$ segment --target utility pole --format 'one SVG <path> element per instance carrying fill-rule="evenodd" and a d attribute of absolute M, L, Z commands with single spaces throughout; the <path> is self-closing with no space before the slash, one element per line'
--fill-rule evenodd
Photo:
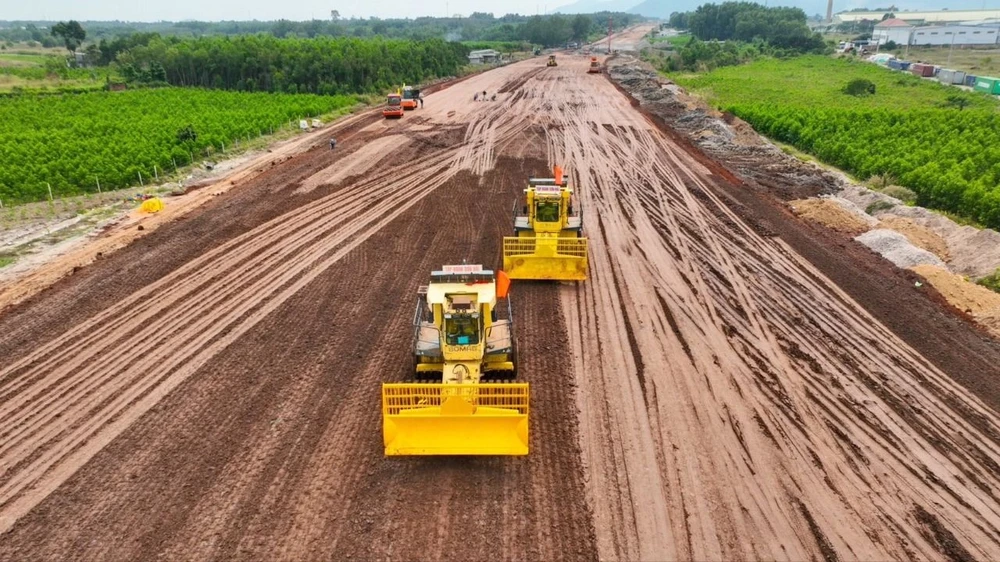
<path fill-rule="evenodd" d="M 613 20 L 612 16 L 609 16 L 608 21 L 608 55 L 612 54 L 612 41 L 611 37 L 613 32 Z"/>
<path fill-rule="evenodd" d="M 952 31 L 951 34 L 952 34 L 951 43 L 948 56 L 947 65 L 950 66 L 951 62 L 954 45 L 956 32 Z"/>

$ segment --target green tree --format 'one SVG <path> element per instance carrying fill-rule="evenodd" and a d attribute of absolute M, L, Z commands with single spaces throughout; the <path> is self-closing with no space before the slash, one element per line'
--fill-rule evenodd
<path fill-rule="evenodd" d="M 581 41 L 586 40 L 590 33 L 592 25 L 592 19 L 584 15 L 580 14 L 573 19 L 572 28 L 573 38 Z"/>
<path fill-rule="evenodd" d="M 86 32 L 78 22 L 74 20 L 70 20 L 67 22 L 60 22 L 54 25 L 51 30 L 52 36 L 61 38 L 65 46 L 70 52 L 74 52 L 86 38 Z"/>

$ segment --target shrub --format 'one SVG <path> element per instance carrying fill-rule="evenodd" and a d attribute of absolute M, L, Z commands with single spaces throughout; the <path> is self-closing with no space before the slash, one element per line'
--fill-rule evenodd
<path fill-rule="evenodd" d="M 977 284 L 999 293 L 1000 293 L 1000 269 L 999 269 L 990 275 L 982 278 L 977 281 Z"/>
<path fill-rule="evenodd" d="M 843 90 L 845 94 L 857 97 L 861 97 L 869 95 L 874 95 L 876 91 L 876 87 L 874 83 L 867 79 L 861 78 L 857 78 L 852 80 L 845 86 Z"/>
<path fill-rule="evenodd" d="M 877 190 L 882 190 L 896 182 L 896 178 L 890 174 L 886 173 L 884 174 L 876 174 L 871 176 L 867 181 L 867 185 L 871 188 Z"/>
<path fill-rule="evenodd" d="M 890 185 L 881 190 L 881 193 L 900 200 L 905 204 L 910 205 L 915 204 L 918 195 L 913 191 L 905 187 L 896 185 Z"/>
<path fill-rule="evenodd" d="M 865 212 L 870 215 L 873 215 L 881 211 L 888 210 L 894 207 L 895 205 L 887 201 L 881 200 L 875 202 L 871 204 L 866 207 Z"/>

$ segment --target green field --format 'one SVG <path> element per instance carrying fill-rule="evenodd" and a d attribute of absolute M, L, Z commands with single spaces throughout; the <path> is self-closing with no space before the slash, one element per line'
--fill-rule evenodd
<path fill-rule="evenodd" d="M 0 66 L 42 66 L 49 57 L 39 54 L 13 53 L 0 52 Z"/>
<path fill-rule="evenodd" d="M 995 98 L 959 90 L 871 64 L 818 56 L 805 56 L 787 60 L 762 59 L 748 65 L 721 68 L 703 75 L 673 75 L 675 81 L 722 109 L 743 118 L 762 134 L 786 143 L 862 178 L 887 174 L 918 193 L 918 204 L 953 212 L 992 227 L 1000 228 L 1000 105 Z M 866 78 L 876 85 L 876 94 L 857 98 L 842 92 L 847 83 L 856 78 Z"/>
<path fill-rule="evenodd" d="M 80 94 L 0 97 L 0 178 L 0 197 L 5 204 L 42 200 L 48 196 L 48 183 L 56 197 L 95 192 L 98 177 L 103 190 L 139 184 L 139 173 L 145 178 L 188 164 L 207 152 L 231 148 L 235 139 L 255 138 L 305 117 L 324 114 L 355 105 L 356 97 L 231 92 L 194 89 L 165 88 L 119 92 L 95 92 Z M 182 140 L 177 133 L 190 124 L 198 137 L 194 140 Z"/>
<path fill-rule="evenodd" d="M 109 68 L 97 69 L 69 68 L 66 64 L 66 51 L 57 52 L 34 50 L 24 50 L 18 49 L 11 51 L 0 51 L 0 93 L 20 91 L 25 92 L 42 92 L 96 90 L 104 87 L 108 76 L 117 79 L 115 73 Z"/>

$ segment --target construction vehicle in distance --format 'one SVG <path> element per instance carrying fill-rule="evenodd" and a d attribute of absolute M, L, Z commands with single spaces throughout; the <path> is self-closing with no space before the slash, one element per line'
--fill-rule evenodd
<path fill-rule="evenodd" d="M 400 92 L 402 96 L 402 108 L 405 110 L 412 110 L 416 109 L 418 105 L 419 92 L 420 91 L 409 86 L 404 85 Z"/>
<path fill-rule="evenodd" d="M 526 455 L 528 451 L 528 384 L 511 382 L 517 375 L 516 345 L 510 301 L 507 294 L 511 280 L 501 271 L 497 275 L 479 265 L 451 265 L 431 273 L 430 284 L 419 289 L 414 321 L 414 374 L 417 382 L 382 384 L 383 433 L 386 456 L 415 455 Z"/>
<path fill-rule="evenodd" d="M 546 64 L 547 67 L 554 67 L 558 66 L 557 64 L 555 55 L 550 55 Z"/>
<path fill-rule="evenodd" d="M 588 241 L 583 236 L 582 209 L 573 207 L 571 190 L 560 166 L 555 166 L 553 178 L 533 178 L 528 180 L 529 186 L 524 190 L 525 201 L 519 214 L 515 203 L 514 214 L 514 236 L 503 238 L 503 269 L 510 279 L 586 281 L 588 265 Z"/>
<path fill-rule="evenodd" d="M 592 56 L 590 59 L 590 63 L 587 73 L 601 73 L 600 63 L 598 61 L 597 57 Z"/>
<path fill-rule="evenodd" d="M 382 111 L 384 118 L 402 118 L 404 113 L 401 103 L 401 96 L 397 93 L 390 93 L 387 97 L 387 102 L 386 106 Z"/>

